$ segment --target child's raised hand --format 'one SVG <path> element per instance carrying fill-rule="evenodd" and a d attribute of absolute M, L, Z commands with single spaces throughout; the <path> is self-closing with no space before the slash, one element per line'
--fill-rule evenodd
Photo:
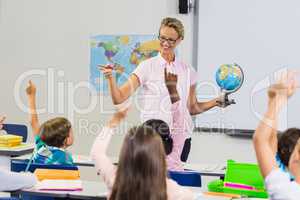
<path fill-rule="evenodd" d="M 167 88 L 169 92 L 172 92 L 177 91 L 177 82 L 178 78 L 176 74 L 174 74 L 167 72 L 167 70 L 165 67 L 164 71 L 165 83 Z"/>
<path fill-rule="evenodd" d="M 99 69 L 104 75 L 106 79 L 107 77 L 107 79 L 112 77 L 112 73 L 114 68 L 114 66 L 110 64 L 106 65 L 99 65 Z"/>
<path fill-rule="evenodd" d="M 26 92 L 28 96 L 35 96 L 36 92 L 36 87 L 31 80 L 30 80 L 26 89 Z"/>
<path fill-rule="evenodd" d="M 127 116 L 128 110 L 131 108 L 128 107 L 121 110 L 119 110 L 112 116 L 115 118 L 117 118 L 121 120 L 125 118 Z"/>
<path fill-rule="evenodd" d="M 277 106 L 279 108 L 287 102 L 288 98 L 292 96 L 295 92 L 297 87 L 296 74 L 296 72 L 292 71 L 288 71 L 280 74 L 280 75 L 277 79 L 276 83 L 270 86 L 268 93 L 269 101 L 275 101 Z"/>
<path fill-rule="evenodd" d="M 128 111 L 131 108 L 129 107 L 125 108 L 119 110 L 115 113 L 113 115 L 111 119 L 108 124 L 109 127 L 112 128 L 116 127 L 127 115 Z"/>
<path fill-rule="evenodd" d="M 7 118 L 4 116 L 0 116 L 0 129 L 4 128 L 3 127 L 4 120 Z"/>

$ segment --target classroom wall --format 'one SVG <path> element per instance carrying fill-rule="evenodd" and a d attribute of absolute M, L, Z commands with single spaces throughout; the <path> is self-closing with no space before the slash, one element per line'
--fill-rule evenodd
<path fill-rule="evenodd" d="M 287 68 L 300 71 L 299 47 L 300 43 L 299 37 L 300 29 L 298 25 L 300 18 L 299 11 L 300 1 L 296 0 L 287 0 L 283 1 L 279 0 L 251 0 L 247 1 L 233 0 L 200 0 L 199 5 L 198 60 L 198 69 L 201 73 L 199 80 L 204 84 L 201 88 L 202 94 L 211 95 L 216 91 L 219 92 L 219 88 L 215 87 L 216 83 L 214 75 L 217 69 L 221 64 L 236 63 L 242 67 L 245 77 L 243 86 L 235 93 L 229 96 L 236 100 L 236 105 L 231 106 L 219 112 L 207 113 L 199 116 L 197 120 L 210 126 L 217 124 L 226 128 L 253 129 L 262 118 L 267 106 L 267 89 L 269 85 L 273 83 L 277 73 L 281 70 Z M 283 131 L 289 127 L 299 127 L 300 122 L 299 117 L 300 97 L 300 93 L 298 91 L 289 101 L 287 108 L 281 113 L 278 128 Z M 300 81 L 300 75 L 296 78 Z M 247 117 L 241 117 L 241 114 Z"/>
<path fill-rule="evenodd" d="M 0 84 L 1 96 L 0 113 L 6 114 L 8 122 L 27 123 L 28 116 L 21 104 L 26 104 L 25 89 L 27 80 L 32 78 L 38 86 L 37 101 L 42 112 L 40 116 L 41 122 L 54 116 L 67 116 L 73 123 L 75 138 L 75 143 L 71 151 L 81 154 L 88 154 L 93 140 L 113 110 L 111 100 L 109 96 L 94 94 L 85 87 L 89 76 L 89 37 L 101 34 L 150 34 L 157 33 L 161 19 L 167 16 L 172 16 L 181 19 L 185 26 L 186 36 L 179 48 L 180 57 L 188 63 L 192 63 L 195 59 L 192 54 L 195 44 L 194 31 L 196 31 L 194 24 L 195 14 L 182 15 L 178 14 L 178 0 L 111 0 L 107 1 L 91 0 L 0 0 L 0 63 L 1 75 Z M 190 162 L 222 162 L 228 158 L 235 158 L 243 160 L 254 160 L 254 155 L 249 140 L 234 139 L 220 134 L 210 135 L 195 133 L 193 137 L 193 147 L 190 158 Z M 121 133 L 115 136 L 109 150 L 110 155 L 117 155 L 123 138 L 123 134 L 127 128 L 139 122 L 139 112 L 133 108 L 122 128 Z M 241 147 L 244 151 L 235 151 Z"/>

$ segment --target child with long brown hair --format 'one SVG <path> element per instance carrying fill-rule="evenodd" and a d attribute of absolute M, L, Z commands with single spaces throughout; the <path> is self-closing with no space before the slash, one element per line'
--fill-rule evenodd
<path fill-rule="evenodd" d="M 110 192 L 108 200 L 168 200 L 176 200 L 195 199 L 196 195 L 187 189 L 180 186 L 175 182 L 167 178 L 166 156 L 160 136 L 151 128 L 145 125 L 141 125 L 130 129 L 126 135 L 122 146 L 119 158 L 118 167 L 114 166 L 112 162 L 106 154 L 107 147 L 113 134 L 115 128 L 126 115 L 127 109 L 123 111 L 117 112 L 106 125 L 94 142 L 91 152 L 91 156 L 94 160 L 97 171 L 105 182 Z"/>

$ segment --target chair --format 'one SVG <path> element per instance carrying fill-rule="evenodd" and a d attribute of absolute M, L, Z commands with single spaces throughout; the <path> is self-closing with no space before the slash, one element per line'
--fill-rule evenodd
<path fill-rule="evenodd" d="M 168 174 L 169 178 L 175 181 L 180 185 L 182 186 L 197 187 L 201 187 L 201 177 L 200 173 L 194 171 L 186 170 L 184 171 L 168 171 Z"/>
<path fill-rule="evenodd" d="M 67 165 L 49 164 L 45 164 L 31 163 L 29 168 L 28 171 L 33 172 L 38 168 L 47 169 L 55 169 L 72 170 L 78 170 L 78 167 L 76 166 L 71 165 Z M 25 170 L 27 166 L 29 161 L 28 159 L 22 160 L 12 159 L 11 162 L 11 171 L 16 172 L 18 172 L 25 171 Z"/>
<path fill-rule="evenodd" d="M 24 137 L 23 138 L 23 142 L 27 142 L 28 130 L 26 125 L 16 124 L 3 124 L 3 130 L 4 130 L 9 134 L 14 134 L 20 136 Z"/>

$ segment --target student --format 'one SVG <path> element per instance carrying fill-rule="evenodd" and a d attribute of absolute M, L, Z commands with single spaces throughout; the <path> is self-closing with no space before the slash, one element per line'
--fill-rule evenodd
<path fill-rule="evenodd" d="M 174 181 L 167 179 L 166 173 L 167 174 L 165 154 L 160 136 L 149 127 L 141 125 L 130 129 L 126 135 L 120 153 L 118 167 L 114 166 L 109 158 L 106 154 L 106 151 L 109 144 L 115 128 L 126 115 L 127 110 L 116 113 L 103 129 L 96 139 L 92 147 L 91 154 L 92 159 L 94 160 L 97 171 L 101 176 L 108 188 L 109 192 L 109 200 L 138 200 L 142 199 L 146 200 L 150 200 L 154 199 L 159 200 L 180 200 L 195 199 L 196 195 L 187 189 L 180 186 Z"/>
<path fill-rule="evenodd" d="M 49 120 L 45 122 L 40 126 L 36 109 L 36 88 L 34 84 L 29 80 L 29 85 L 26 90 L 27 95 L 29 103 L 30 113 L 30 121 L 32 128 L 35 140 L 36 145 L 36 149 L 33 156 L 33 160 L 35 163 L 52 164 L 56 164 L 73 165 L 72 155 L 65 149 L 73 144 L 73 131 L 70 122 L 66 118 L 58 117 Z"/>
<path fill-rule="evenodd" d="M 281 134 L 278 140 L 278 150 L 276 156 L 276 160 L 277 164 L 281 170 L 285 172 L 290 174 L 291 179 L 293 180 L 294 178 L 289 172 L 288 166 L 291 155 L 297 143 L 297 142 L 300 138 L 300 129 L 296 128 L 292 128 L 288 129 Z M 275 134 L 274 139 L 275 137 L 275 143 L 274 147 L 276 150 L 276 141 L 277 137 L 276 132 L 274 132 Z"/>
<path fill-rule="evenodd" d="M 0 181 L 2 182 L 0 185 L 0 192 L 3 191 L 13 191 L 25 188 L 29 188 L 34 186 L 37 182 L 37 179 L 34 174 L 28 173 L 20 173 L 10 172 L 1 168 L 0 169 Z M 0 131 L 3 127 L 3 123 L 5 119 L 5 117 L 4 116 L 0 116 Z"/>
<path fill-rule="evenodd" d="M 159 134 L 162 140 L 167 157 L 166 159 L 167 165 L 168 170 L 175 171 L 184 171 L 183 164 L 180 158 L 186 136 L 186 132 L 184 131 L 184 127 L 180 126 L 183 124 L 183 116 L 181 112 L 183 110 L 179 108 L 180 102 L 180 98 L 177 89 L 177 74 L 167 73 L 165 68 L 165 82 L 170 98 L 172 105 L 171 109 L 172 113 L 172 126 L 171 133 L 167 123 L 161 120 L 157 119 L 152 119 L 145 122 L 143 126 L 148 126 L 152 128 L 152 129 Z"/>
<path fill-rule="evenodd" d="M 176 136 L 178 136 L 176 133 L 171 135 L 169 127 L 167 123 L 161 120 L 157 119 L 151 119 L 143 123 L 143 126 L 146 126 L 152 129 L 160 136 L 163 144 L 166 156 L 167 169 L 173 171 L 180 171 L 184 170 L 183 167 L 182 161 L 180 159 L 180 155 L 183 145 L 183 141 L 180 148 L 175 148 L 179 146 L 178 143 L 176 146 Z"/>
<path fill-rule="evenodd" d="M 271 200 L 298 200 L 300 196 L 300 139 L 292 150 L 288 165 L 290 173 L 295 177 L 295 181 L 290 181 L 290 178 L 288 174 L 281 171 L 277 166 L 275 158 L 276 152 L 272 142 L 270 142 L 275 134 L 274 132 L 277 132 L 278 115 L 283 106 L 286 106 L 288 98 L 294 94 L 296 88 L 295 73 L 289 72 L 285 74 L 282 74 L 280 79 L 268 89 L 268 109 L 256 130 L 253 139 L 253 141 L 259 166 L 262 174 L 265 179 L 265 184 Z"/>

